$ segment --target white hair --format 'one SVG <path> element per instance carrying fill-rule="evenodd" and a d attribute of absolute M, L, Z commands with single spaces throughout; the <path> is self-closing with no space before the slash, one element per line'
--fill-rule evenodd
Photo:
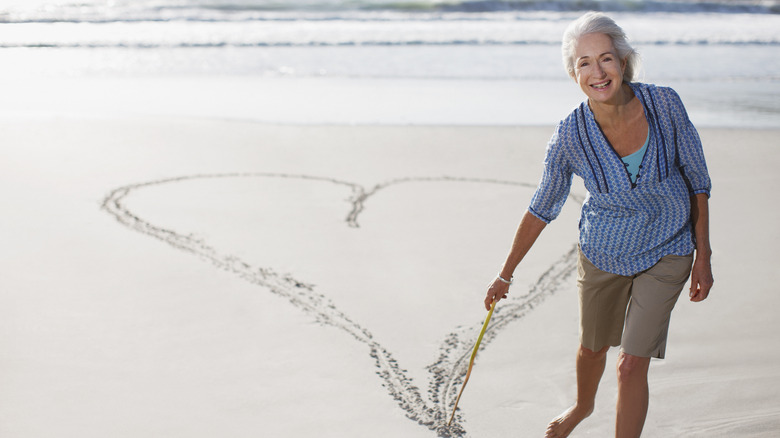
<path fill-rule="evenodd" d="M 562 42 L 562 54 L 564 66 L 569 75 L 573 78 L 575 77 L 574 60 L 576 42 L 585 35 L 599 33 L 607 35 L 611 40 L 619 58 L 626 61 L 626 66 L 623 73 L 623 82 L 630 82 L 634 80 L 640 64 L 640 58 L 638 53 L 629 43 L 625 32 L 611 18 L 600 12 L 588 12 L 570 24 L 564 32 Z"/>

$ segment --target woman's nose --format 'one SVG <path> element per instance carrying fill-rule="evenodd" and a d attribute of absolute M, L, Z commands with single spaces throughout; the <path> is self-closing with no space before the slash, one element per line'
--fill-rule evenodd
<path fill-rule="evenodd" d="M 595 63 L 595 74 L 597 77 L 601 77 L 605 76 L 605 72 L 600 63 L 596 62 L 598 63 Z"/>

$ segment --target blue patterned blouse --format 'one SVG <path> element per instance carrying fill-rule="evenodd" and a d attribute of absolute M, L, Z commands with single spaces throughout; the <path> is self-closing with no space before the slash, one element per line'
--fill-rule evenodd
<path fill-rule="evenodd" d="M 589 193 L 582 207 L 579 229 L 579 243 L 584 254 L 598 269 L 621 275 L 633 275 L 651 267 L 665 255 L 688 255 L 696 247 L 690 217 L 690 197 L 701 192 L 710 195 L 711 185 L 700 139 L 677 93 L 670 88 L 631 82 L 631 88 L 642 103 L 649 126 L 649 144 L 641 165 L 639 176 L 634 184 L 621 159 L 602 133 L 587 102 L 583 103 L 558 125 L 547 147 L 543 174 L 528 211 L 548 224 L 558 216 L 570 190 L 573 174 L 581 177 Z"/>

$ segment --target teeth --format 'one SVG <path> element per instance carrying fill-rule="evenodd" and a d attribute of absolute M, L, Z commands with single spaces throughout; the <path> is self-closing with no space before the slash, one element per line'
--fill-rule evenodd
<path fill-rule="evenodd" d="M 594 88 L 602 89 L 607 87 L 611 82 L 612 81 L 608 81 L 604 83 L 599 85 L 593 85 Z"/>

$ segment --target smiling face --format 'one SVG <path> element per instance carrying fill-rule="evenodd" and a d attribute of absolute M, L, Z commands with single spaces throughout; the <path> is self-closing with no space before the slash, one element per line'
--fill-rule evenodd
<path fill-rule="evenodd" d="M 578 39 L 575 46 L 574 78 L 592 103 L 609 103 L 614 102 L 620 97 L 623 80 L 623 72 L 627 62 L 620 59 L 611 39 L 607 35 L 599 33 L 585 35 Z"/>

